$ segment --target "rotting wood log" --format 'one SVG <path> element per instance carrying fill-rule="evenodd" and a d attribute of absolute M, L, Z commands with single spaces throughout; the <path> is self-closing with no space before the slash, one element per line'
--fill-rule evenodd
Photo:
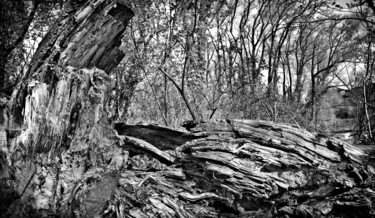
<path fill-rule="evenodd" d="M 118 48 L 123 31 L 133 13 L 128 5 L 121 0 L 88 0 L 75 2 L 79 5 L 63 14 L 43 40 L 32 61 L 32 65 L 11 100 L 1 98 L 0 104 L 0 192 L 0 216 L 5 217 L 212 217 L 254 217 L 264 216 L 315 217 L 319 216 L 364 217 L 372 216 L 374 195 L 373 186 L 374 169 L 363 152 L 345 143 L 278 124 L 257 121 L 227 120 L 204 122 L 188 122 L 191 133 L 181 132 L 147 126 L 126 126 L 119 124 L 114 127 L 108 122 L 105 106 L 112 84 L 107 74 L 123 56 Z"/>
<path fill-rule="evenodd" d="M 185 132 L 178 131 L 168 128 L 161 126 L 149 124 L 135 125 L 129 125 L 122 123 L 116 123 L 114 127 L 120 135 L 124 135 L 136 137 L 152 144 L 162 150 L 167 149 L 174 149 L 175 147 L 183 144 L 199 137 Z"/>
<path fill-rule="evenodd" d="M 375 174 L 368 157 L 363 151 L 336 139 L 279 124 L 263 121 L 241 120 L 218 120 L 220 121 L 199 122 L 189 126 L 192 135 L 201 137 L 191 140 L 182 145 L 178 145 L 173 149 L 159 148 L 177 157 L 171 165 L 160 163 L 164 156 L 154 156 L 159 152 L 151 151 L 131 156 L 127 166 L 120 176 L 119 185 L 105 213 L 107 217 L 214 217 L 372 217 L 374 213 L 373 204 L 375 197 L 373 178 Z M 127 125 L 128 133 L 132 127 Z M 118 124 L 117 131 L 122 131 Z M 139 125 L 132 128 L 140 129 Z M 166 136 L 164 132 L 159 134 Z"/>
<path fill-rule="evenodd" d="M 124 149 L 131 151 L 135 149 L 136 150 L 142 151 L 147 153 L 148 154 L 157 158 L 162 162 L 166 164 L 171 164 L 175 162 L 175 157 L 157 148 L 151 144 L 145 141 L 129 136 L 126 136 L 122 137 L 124 144 L 128 146 L 129 147 Z"/>

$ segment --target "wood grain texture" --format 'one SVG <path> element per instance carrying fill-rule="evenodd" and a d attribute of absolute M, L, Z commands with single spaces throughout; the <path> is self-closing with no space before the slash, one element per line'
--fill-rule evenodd
<path fill-rule="evenodd" d="M 122 209 L 134 217 L 147 217 L 159 215 L 165 217 L 274 217 L 328 217 L 337 216 L 346 217 L 362 215 L 367 216 L 373 213 L 372 202 L 375 196 L 372 188 L 374 172 L 373 167 L 367 164 L 368 157 L 363 151 L 341 141 L 288 126 L 264 121 L 242 120 L 217 120 L 219 121 L 199 122 L 190 127 L 191 135 L 202 137 L 197 139 L 193 139 L 173 149 L 164 151 L 178 157 L 171 166 L 155 164 L 162 157 L 137 155 L 133 157 L 143 161 L 144 170 L 133 170 L 133 162 L 129 162 L 128 169 L 121 174 L 120 185 L 117 193 L 132 199 L 138 204 L 128 204 L 126 199 L 115 198 L 114 201 L 122 205 Z M 352 209 L 343 215 L 343 204 Z M 127 125 L 128 131 L 132 128 L 139 129 L 140 125 L 134 126 Z M 143 194 L 141 199 L 137 194 L 140 189 Z M 161 134 L 167 134 L 160 128 Z M 174 176 L 168 172 L 177 172 Z"/>

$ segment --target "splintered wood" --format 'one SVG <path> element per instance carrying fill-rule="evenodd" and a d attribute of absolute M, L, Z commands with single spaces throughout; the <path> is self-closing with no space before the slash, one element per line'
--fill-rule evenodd
<path fill-rule="evenodd" d="M 367 162 L 368 157 L 363 151 L 341 141 L 287 126 L 270 122 L 247 120 L 218 120 L 220 121 L 198 122 L 189 125 L 190 133 L 183 133 L 150 125 L 126 125 L 118 124 L 114 127 L 121 134 L 135 132 L 141 130 L 150 131 L 154 134 L 139 134 L 139 141 L 131 140 L 132 149 L 126 171 L 122 172 L 116 197 L 112 200 L 113 210 L 107 210 L 108 214 L 118 212 L 120 206 L 123 214 L 129 214 L 133 217 L 152 217 L 158 215 L 164 217 L 214 217 L 301 216 L 325 217 L 334 216 L 341 216 L 343 205 L 351 210 L 346 210 L 347 217 L 358 214 L 368 217 L 373 213 L 372 203 L 374 199 L 373 182 L 374 170 Z M 159 131 L 166 141 L 168 132 L 175 142 L 190 138 L 183 144 L 176 143 L 174 148 L 167 148 L 159 143 L 149 146 L 154 140 L 155 131 Z"/>

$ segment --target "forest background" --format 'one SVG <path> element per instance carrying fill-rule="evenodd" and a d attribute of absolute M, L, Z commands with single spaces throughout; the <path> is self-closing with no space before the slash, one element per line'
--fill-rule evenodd
<path fill-rule="evenodd" d="M 159 124 L 177 129 L 183 121 L 191 119 L 197 120 L 238 118 L 245 119 L 268 120 L 295 125 L 314 131 L 322 131 L 317 117 L 322 99 L 330 88 L 351 89 L 358 87 L 367 87 L 367 94 L 372 94 L 371 85 L 374 81 L 374 70 L 375 8 L 372 0 L 342 1 L 318 0 L 280 1 L 258 0 L 235 0 L 205 1 L 201 0 L 175 1 L 170 0 L 136 1 L 130 0 L 135 13 L 124 35 L 122 49 L 126 54 L 119 66 L 109 73 L 115 83 L 107 108 L 111 122 L 126 122 L 131 124 L 142 122 Z M 11 1 L 1 0 L 1 19 L 0 88 L 2 97 L 9 98 L 27 73 L 34 54 L 40 41 L 61 12 L 63 7 L 75 7 L 66 5 L 64 1 L 18 0 Z M 358 133 L 357 138 L 373 136 L 374 127 L 366 113 L 375 107 L 366 101 L 366 95 L 357 96 L 361 116 L 356 126 Z"/>

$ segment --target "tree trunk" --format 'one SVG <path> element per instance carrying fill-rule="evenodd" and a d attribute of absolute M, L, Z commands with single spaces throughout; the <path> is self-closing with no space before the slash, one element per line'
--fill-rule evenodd
<path fill-rule="evenodd" d="M 371 189 L 375 172 L 372 166 L 367 165 L 367 157 L 362 151 L 343 142 L 284 125 L 263 121 L 239 120 L 221 120 L 206 122 L 189 122 L 184 124 L 192 133 L 183 133 L 156 126 L 134 126 L 118 124 L 114 127 L 124 140 L 123 148 L 131 149 L 127 168 L 120 176 L 119 183 L 115 196 L 108 205 L 112 205 L 108 211 L 109 217 L 145 217 L 292 217 L 369 217 L 374 212 L 372 204 L 375 194 Z M 174 147 L 164 143 L 174 139 Z M 119 216 L 119 210 L 123 216 Z"/>
<path fill-rule="evenodd" d="M 224 120 L 208 122 L 189 121 L 184 125 L 191 132 L 181 132 L 157 126 L 134 126 L 118 124 L 113 127 L 108 121 L 106 107 L 109 93 L 113 88 L 110 79 L 105 72 L 110 72 L 124 56 L 118 47 L 127 24 L 133 13 L 123 1 L 90 0 L 83 2 L 74 0 L 42 41 L 33 59 L 32 65 L 18 90 L 11 100 L 1 98 L 0 135 L 0 217 L 222 217 L 281 216 L 314 217 L 318 216 L 369 217 L 373 212 L 372 202 L 375 196 L 371 189 L 375 170 L 367 164 L 367 157 L 362 151 L 342 142 L 282 125 L 266 122 L 243 120 Z"/>
<path fill-rule="evenodd" d="M 62 14 L 41 42 L 32 60 L 31 67 L 23 79 L 18 91 L 10 101 L 1 102 L 0 137 L 1 144 L 0 167 L 1 190 L 0 217 L 24 217 L 59 214 L 63 217 L 94 217 L 99 215 L 105 203 L 109 199 L 116 184 L 116 173 L 121 167 L 121 161 L 125 160 L 127 153 L 118 147 L 116 133 L 108 121 L 106 108 L 108 97 L 113 85 L 105 72 L 109 73 L 121 60 L 124 54 L 119 50 L 123 33 L 133 13 L 123 0 L 108 1 L 102 0 L 91 0 L 87 1 L 70 1 Z M 83 193 L 89 187 L 98 192 Z M 102 188 L 93 188 L 94 185 Z"/>

